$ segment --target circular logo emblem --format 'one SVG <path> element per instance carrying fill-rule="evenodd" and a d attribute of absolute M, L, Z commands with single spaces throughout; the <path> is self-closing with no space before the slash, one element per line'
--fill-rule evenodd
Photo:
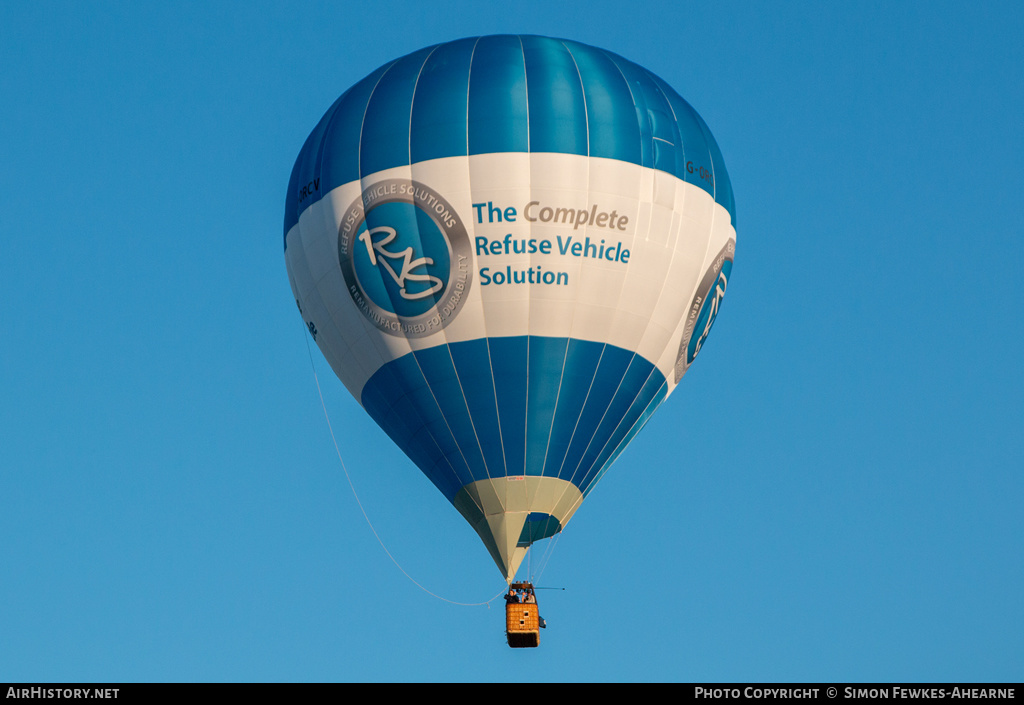
<path fill-rule="evenodd" d="M 421 183 L 404 179 L 388 179 L 367 187 L 346 211 L 339 230 L 338 244 L 339 262 L 349 292 L 358 308 L 378 329 L 396 336 L 423 337 L 441 330 L 458 314 L 465 302 L 470 284 L 471 245 L 465 225 L 452 206 L 437 192 Z"/>
<path fill-rule="evenodd" d="M 735 239 L 730 239 L 715 258 L 699 284 L 693 300 L 689 308 L 675 367 L 675 380 L 678 384 L 686 370 L 695 359 L 706 339 L 716 319 L 727 287 L 735 252 Z"/>

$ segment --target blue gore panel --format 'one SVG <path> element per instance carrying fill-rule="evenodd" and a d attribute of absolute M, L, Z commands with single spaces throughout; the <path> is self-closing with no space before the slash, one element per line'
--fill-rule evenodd
<path fill-rule="evenodd" d="M 327 128 L 324 134 L 321 147 L 328 157 L 321 159 L 318 168 L 321 179 L 321 193 L 325 194 L 337 186 L 360 178 L 359 164 L 360 152 L 359 146 L 366 108 L 371 95 L 381 76 L 389 68 L 390 64 L 380 68 L 355 85 L 336 103 L 329 115 Z"/>
<path fill-rule="evenodd" d="M 393 63 L 381 78 L 374 90 L 367 105 L 359 144 L 360 162 L 359 167 L 361 176 L 397 166 L 410 164 L 410 119 L 413 95 L 422 66 L 431 49 L 427 48 L 409 55 Z"/>
<path fill-rule="evenodd" d="M 614 159 L 641 164 L 641 133 L 636 118 L 632 96 L 623 74 L 607 54 L 576 42 L 564 42 L 571 53 L 582 82 L 588 124 L 589 156 Z"/>
<path fill-rule="evenodd" d="M 506 475 L 526 475 L 525 455 L 528 381 L 528 336 L 488 338 L 493 381 L 496 392 Z"/>
<path fill-rule="evenodd" d="M 668 384 L 658 376 L 652 375 L 648 380 L 644 390 L 634 403 L 630 418 L 633 418 L 632 414 L 637 414 L 636 420 L 630 428 L 619 438 L 617 446 L 613 449 L 593 481 L 588 486 L 588 493 L 617 459 L 622 452 L 665 400 L 668 393 Z"/>
<path fill-rule="evenodd" d="M 499 35 L 464 39 L 423 49 L 383 66 L 349 89 L 328 111 L 303 146 L 292 173 L 285 209 L 284 231 L 287 235 L 301 212 L 336 187 L 387 168 L 445 157 L 508 152 L 539 152 L 587 155 L 620 160 L 667 172 L 707 190 L 735 218 L 732 190 L 718 147 L 702 119 L 669 85 L 647 70 L 612 53 L 577 42 L 533 36 Z"/>
<path fill-rule="evenodd" d="M 526 462 L 526 475 L 542 475 L 545 468 L 545 460 L 548 448 L 547 440 L 550 435 L 559 395 L 560 379 L 563 374 L 569 338 L 549 338 L 533 336 L 529 338 L 526 431 L 528 440 Z"/>
<path fill-rule="evenodd" d="M 565 365 L 561 376 L 559 394 L 559 405 L 561 410 L 574 409 L 582 411 L 592 387 L 594 386 L 599 365 L 606 347 L 574 339 L 570 339 L 567 347 Z M 586 425 L 580 429 L 580 414 L 563 413 L 556 414 L 553 422 L 551 436 L 546 456 L 544 475 L 560 476 L 572 441 L 576 438 L 577 431 L 580 431 L 581 437 L 587 433 Z"/>
<path fill-rule="evenodd" d="M 287 246 L 287 233 L 298 220 L 300 212 L 319 199 L 325 191 L 320 188 L 323 184 L 321 171 L 322 155 L 325 144 L 325 134 L 332 119 L 341 104 L 347 100 L 348 92 L 339 98 L 322 118 L 306 140 L 292 169 L 286 198 L 284 228 L 285 250 Z"/>
<path fill-rule="evenodd" d="M 557 473 L 559 477 L 563 477 L 580 487 L 583 482 L 587 467 L 581 467 L 586 452 L 595 441 L 595 437 L 633 356 L 629 351 L 611 346 L 602 346 L 601 357 L 578 415 L 576 427 L 568 444 L 568 448 Z M 602 445 L 601 439 L 597 437 L 596 442 Z"/>
<path fill-rule="evenodd" d="M 593 436 L 582 456 L 575 476 L 582 486 L 589 486 L 595 472 L 600 469 L 599 461 L 607 458 L 610 453 L 609 446 L 616 443 L 618 435 L 627 433 L 629 428 L 623 429 L 624 421 L 628 422 L 630 409 L 650 375 L 651 364 L 641 358 L 634 356 L 629 360 L 625 373 L 618 382 L 617 387 Z"/>
<path fill-rule="evenodd" d="M 643 426 L 667 395 L 667 385 L 660 374 L 652 375 L 645 372 L 646 364 L 634 364 L 641 358 L 634 358 L 605 420 L 595 437 L 607 439 L 601 448 L 595 442 L 588 453 L 596 451 L 596 455 L 581 481 L 585 495 L 592 488 L 619 454 Z M 639 394 L 633 391 L 640 379 L 644 379 Z"/>
<path fill-rule="evenodd" d="M 364 408 L 378 424 L 445 495 L 451 497 L 468 482 L 472 482 L 472 476 L 458 452 L 458 445 L 445 423 L 441 411 L 423 374 L 420 370 L 414 355 L 409 354 L 382 368 L 374 377 L 374 385 L 363 390 L 362 401 Z"/>
<path fill-rule="evenodd" d="M 466 395 L 467 410 L 471 417 L 487 470 L 487 476 L 506 476 L 505 460 L 502 444 L 494 377 L 492 372 L 487 339 L 481 339 L 448 346 L 458 373 L 459 381 L 463 388 L 473 392 Z"/>
<path fill-rule="evenodd" d="M 526 77 L 522 47 L 518 36 L 496 36 L 483 38 L 477 44 L 473 56 L 469 87 L 468 129 L 470 154 L 484 154 L 502 152 L 529 152 L 529 136 Z"/>
<path fill-rule="evenodd" d="M 530 151 L 562 153 L 588 155 L 587 112 L 578 70 L 571 54 L 560 41 L 542 37 L 523 37 L 522 42 L 525 59 L 528 94 Z"/>
<path fill-rule="evenodd" d="M 634 120 L 639 130 L 640 136 L 639 142 L 640 152 L 638 163 L 642 166 L 650 168 L 654 167 L 653 134 L 646 99 L 642 84 L 638 77 L 640 69 L 634 65 L 621 59 L 613 59 L 626 80 L 634 107 Z"/>
<path fill-rule="evenodd" d="M 407 354 L 382 367 L 365 385 L 361 397 L 364 408 L 451 502 L 462 486 L 478 480 L 513 475 L 541 475 L 568 480 L 585 494 L 641 427 L 665 397 L 667 386 L 656 366 L 626 350 L 609 345 L 566 338 L 519 336 L 451 343 Z M 540 516 L 528 533 L 535 539 L 555 532 L 559 527 Z"/>
<path fill-rule="evenodd" d="M 477 39 L 471 38 L 437 46 L 425 63 L 420 74 L 413 103 L 410 133 L 410 146 L 412 163 L 438 158 L 468 154 L 467 117 L 470 63 Z"/>
<path fill-rule="evenodd" d="M 676 93 L 663 81 L 656 77 L 652 77 L 669 104 L 681 142 L 685 147 L 681 156 L 683 168 L 675 174 L 685 181 L 700 187 L 714 196 L 716 192 L 714 174 L 716 168 L 710 148 L 714 141 L 699 115 L 683 98 Z M 720 203 L 732 213 L 731 207 L 719 199 Z"/>
<path fill-rule="evenodd" d="M 733 227 L 737 227 L 735 204 L 731 181 L 724 164 L 724 159 L 718 146 L 705 122 L 694 110 L 693 116 L 702 128 L 711 156 L 714 180 L 714 195 L 716 202 L 721 204 L 729 213 Z"/>

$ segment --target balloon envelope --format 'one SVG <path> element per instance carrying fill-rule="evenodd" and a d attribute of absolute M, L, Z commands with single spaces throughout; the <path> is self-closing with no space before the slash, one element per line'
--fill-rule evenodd
<path fill-rule="evenodd" d="M 728 284 L 735 245 L 735 211 L 728 176 L 712 134 L 693 108 L 660 78 L 617 55 L 581 43 L 534 36 L 487 36 L 431 46 L 386 64 L 352 87 L 334 103 L 307 139 L 295 164 L 286 196 L 284 255 L 294 296 L 308 328 L 336 374 L 377 423 L 475 528 L 506 580 L 511 580 L 531 543 L 561 531 L 601 476 L 675 387 L 704 344 Z"/>

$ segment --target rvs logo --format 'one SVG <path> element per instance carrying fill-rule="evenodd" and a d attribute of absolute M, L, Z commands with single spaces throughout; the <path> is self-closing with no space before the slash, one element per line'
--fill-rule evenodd
<path fill-rule="evenodd" d="M 697 288 L 694 298 L 689 307 L 675 367 L 675 382 L 679 382 L 686 370 L 694 360 L 702 347 L 716 319 L 728 284 L 735 252 L 735 239 L 730 239 L 714 259 Z"/>
<path fill-rule="evenodd" d="M 453 207 L 438 193 L 421 183 L 403 179 L 390 179 L 368 186 L 345 212 L 339 230 L 338 244 L 339 262 L 350 295 L 361 312 L 383 332 L 404 337 L 422 337 L 438 331 L 454 318 L 465 302 L 470 283 L 471 246 L 465 226 Z"/>

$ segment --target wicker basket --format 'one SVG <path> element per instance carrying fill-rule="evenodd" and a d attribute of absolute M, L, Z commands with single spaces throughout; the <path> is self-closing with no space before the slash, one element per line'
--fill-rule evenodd
<path fill-rule="evenodd" d="M 535 601 L 526 603 L 514 602 L 507 602 L 506 607 L 506 635 L 509 646 L 515 648 L 539 647 L 540 633 L 540 621 L 538 607 Z M 529 595 L 533 597 L 533 587 L 528 583 L 516 583 L 510 587 L 527 590 Z"/>

